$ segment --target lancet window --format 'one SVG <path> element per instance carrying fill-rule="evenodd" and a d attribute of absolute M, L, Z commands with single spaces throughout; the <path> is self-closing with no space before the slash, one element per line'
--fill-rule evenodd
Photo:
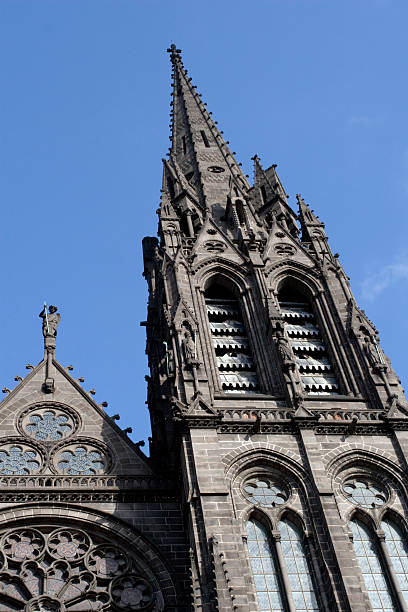
<path fill-rule="evenodd" d="M 222 285 L 214 284 L 205 293 L 205 299 L 211 334 L 216 356 L 217 365 L 223 391 L 227 393 L 240 393 L 255 392 L 259 390 L 259 384 L 250 346 L 238 299 Z"/>
<path fill-rule="evenodd" d="M 387 577 L 376 540 L 375 535 L 369 527 L 360 520 L 355 519 L 350 522 L 350 527 L 353 537 L 353 544 L 356 556 L 361 570 L 365 585 L 366 590 L 369 597 L 373 612 L 393 612 L 397 609 L 394 600 L 391 587 L 387 579 Z"/>
<path fill-rule="evenodd" d="M 285 331 L 299 371 L 303 388 L 308 394 L 319 395 L 337 394 L 339 387 L 328 352 L 312 307 L 304 296 L 295 291 L 285 289 L 279 293 L 279 303 L 281 312 L 285 322 Z"/>
<path fill-rule="evenodd" d="M 248 551 L 256 591 L 258 612 L 285 612 L 289 610 L 300 612 L 318 612 L 320 608 L 317 599 L 310 564 L 308 549 L 301 531 L 293 522 L 286 518 L 278 522 L 278 538 L 272 539 L 265 526 L 258 520 L 251 518 L 246 524 Z"/>
<path fill-rule="evenodd" d="M 373 520 L 381 507 L 382 511 L 392 500 L 392 494 L 386 482 L 382 482 L 366 474 L 355 479 L 346 479 L 342 486 L 343 495 L 353 504 L 360 507 L 349 524 L 354 549 L 361 572 L 367 594 L 374 612 L 392 612 L 396 610 L 406 610 L 408 606 L 408 545 L 405 529 L 401 528 L 401 522 L 397 521 L 386 512 L 381 521 L 375 529 Z"/>

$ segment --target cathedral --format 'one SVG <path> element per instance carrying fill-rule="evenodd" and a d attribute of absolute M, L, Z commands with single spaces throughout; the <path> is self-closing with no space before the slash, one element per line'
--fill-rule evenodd
<path fill-rule="evenodd" d="M 0 403 L 0 612 L 190 612 L 408 612 L 408 406 L 399 380 L 381 347 L 377 330 L 356 303 L 338 255 L 330 250 L 324 224 L 299 194 L 294 211 L 274 165 L 266 168 L 254 155 L 254 182 L 248 181 L 184 67 L 180 51 L 173 45 L 169 50 L 172 69 L 171 148 L 164 162 L 157 236 L 143 239 L 144 274 L 149 292 L 146 322 L 146 349 L 150 372 L 146 379 L 152 433 L 148 457 L 91 396 L 56 359 L 57 332 L 61 321 L 57 306 L 46 307 L 40 312 L 45 356 Z"/>

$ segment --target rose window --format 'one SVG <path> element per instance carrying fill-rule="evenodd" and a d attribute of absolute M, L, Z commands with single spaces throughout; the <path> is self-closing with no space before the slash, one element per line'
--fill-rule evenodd
<path fill-rule="evenodd" d="M 106 462 L 104 456 L 100 451 L 93 448 L 87 448 L 84 446 L 75 447 L 77 448 L 62 451 L 57 462 L 58 470 L 66 474 L 75 475 L 91 475 L 106 472 Z"/>
<path fill-rule="evenodd" d="M 254 504 L 266 507 L 273 507 L 284 504 L 288 500 L 288 495 L 281 486 L 279 486 L 265 478 L 260 479 L 252 479 L 245 483 L 244 489 L 247 499 Z"/>
<path fill-rule="evenodd" d="M 123 549 L 100 538 L 91 536 L 79 529 L 61 528 L 54 530 L 42 526 L 35 529 L 17 528 L 9 531 L 3 535 L 0 545 L 4 555 L 0 554 L 0 603 L 0 610 L 18 610 L 22 612 L 83 612 L 87 611 L 126 612 L 148 611 L 155 612 L 159 609 L 153 586 L 145 577 L 140 575 L 140 570 L 134 559 Z"/>
<path fill-rule="evenodd" d="M 25 426 L 26 431 L 37 440 L 46 441 L 57 441 L 69 435 L 73 431 L 73 427 L 68 416 L 65 414 L 58 414 L 53 410 L 43 410 L 29 415 L 27 424 Z"/>
<path fill-rule="evenodd" d="M 373 508 L 381 506 L 387 501 L 387 495 L 384 490 L 375 485 L 370 482 L 358 481 L 348 481 L 343 487 L 344 492 L 348 500 L 354 504 L 359 505 L 365 508 Z"/>
<path fill-rule="evenodd" d="M 34 449 L 27 447 L 14 445 L 7 448 L 2 448 L 0 451 L 0 474 L 15 475 L 23 475 L 32 473 L 38 471 L 41 464 L 39 454 Z"/>

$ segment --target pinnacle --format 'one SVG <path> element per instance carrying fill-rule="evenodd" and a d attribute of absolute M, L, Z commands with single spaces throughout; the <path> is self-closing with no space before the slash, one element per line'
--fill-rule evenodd
<path fill-rule="evenodd" d="M 181 60 L 181 49 L 178 49 L 174 43 L 167 50 L 167 51 L 170 55 L 170 59 L 173 65 L 175 64 L 177 60 Z"/>

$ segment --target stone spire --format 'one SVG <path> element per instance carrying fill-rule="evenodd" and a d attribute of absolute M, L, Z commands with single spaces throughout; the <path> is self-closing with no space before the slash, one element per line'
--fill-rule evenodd
<path fill-rule="evenodd" d="M 210 209 L 212 205 L 217 204 L 225 205 L 232 186 L 240 193 L 246 193 L 249 188 L 249 184 L 239 165 L 235 159 L 211 115 L 207 110 L 205 104 L 193 85 L 182 62 L 181 51 L 173 44 L 169 50 L 172 67 L 173 89 L 171 106 L 172 130 L 170 154 L 170 159 L 174 159 L 185 176 L 198 193 L 200 205 L 203 209 Z"/>

